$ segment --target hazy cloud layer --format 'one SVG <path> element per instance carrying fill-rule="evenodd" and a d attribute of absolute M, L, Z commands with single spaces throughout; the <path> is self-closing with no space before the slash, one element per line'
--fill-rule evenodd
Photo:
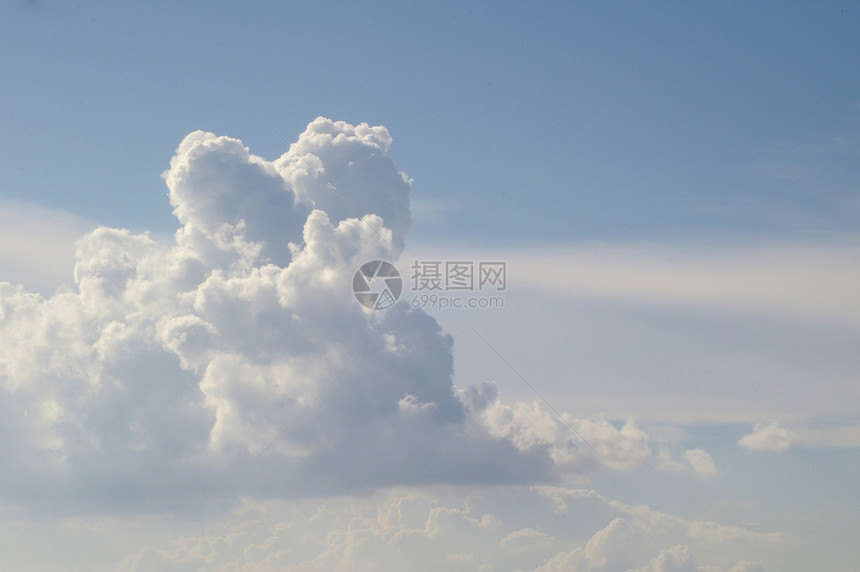
<path fill-rule="evenodd" d="M 34 204 L 0 201 L 0 268 L 4 272 L 0 280 L 6 280 L 13 275 L 16 281 L 31 290 L 46 295 L 51 295 L 59 284 L 72 282 L 71 275 L 74 262 L 74 241 L 84 233 L 95 227 L 94 223 L 66 213 L 44 208 Z"/>
<path fill-rule="evenodd" d="M 860 244 L 857 237 L 849 235 L 828 241 L 791 243 L 784 241 L 764 244 L 708 245 L 691 238 L 691 244 L 683 246 L 642 243 L 614 244 L 589 244 L 512 257 L 518 269 L 520 282 L 561 297 L 611 300 L 723 311 L 731 311 L 832 326 L 856 329 L 860 326 L 860 302 L 855 294 L 860 286 L 860 276 L 855 270 L 860 260 Z"/>
<path fill-rule="evenodd" d="M 785 549 L 785 538 L 781 534 L 756 532 L 740 527 L 675 517 L 642 505 L 630 505 L 605 498 L 594 491 L 539 486 L 530 490 L 487 490 L 479 496 L 395 490 L 378 494 L 371 498 L 345 498 L 295 503 L 244 503 L 229 522 L 210 527 L 205 535 L 180 537 L 163 546 L 147 546 L 124 560 L 119 570 L 304 570 L 434 570 L 635 571 L 644 572 L 692 571 L 731 572 L 762 570 L 755 560 Z M 517 511 L 508 511 L 504 496 L 516 501 Z"/>

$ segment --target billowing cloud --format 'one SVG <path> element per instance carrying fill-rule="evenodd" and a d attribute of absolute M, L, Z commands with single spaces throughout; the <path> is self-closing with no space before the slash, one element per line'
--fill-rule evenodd
<path fill-rule="evenodd" d="M 723 572 L 761 569 L 754 561 L 786 550 L 785 538 L 781 534 L 755 532 L 744 528 L 676 517 L 647 507 L 610 500 L 593 491 L 552 487 L 519 488 L 486 489 L 478 496 L 410 490 L 381 491 L 369 498 L 343 497 L 339 499 L 255 502 L 246 501 L 234 511 L 231 521 L 210 526 L 204 534 L 187 534 L 160 545 L 147 545 L 124 559 L 119 570 L 299 570 L 306 571 L 379 569 L 394 570 L 486 570 L 683 572 L 692 571 Z M 504 511 L 505 498 L 515 497 L 517 511 Z"/>
<path fill-rule="evenodd" d="M 170 241 L 102 226 L 77 240 L 73 286 L 46 297 L 0 282 L 0 413 L 4 422 L 0 440 L 9 469 L 0 477 L 4 494 L 21 502 L 47 502 L 57 494 L 68 503 L 59 510 L 134 506 L 154 510 L 175 509 L 184 502 L 235 500 L 238 495 L 291 496 L 419 483 L 527 483 L 587 472 L 602 466 L 623 469 L 638 467 L 650 454 L 647 437 L 632 420 L 618 428 L 606 420 L 559 419 L 532 403 L 502 404 L 492 384 L 456 389 L 452 382 L 452 340 L 431 316 L 402 304 L 377 314 L 356 303 L 350 289 L 354 270 L 370 259 L 397 260 L 410 226 L 409 181 L 385 154 L 392 140 L 385 128 L 319 119 L 311 122 L 288 152 L 273 162 L 254 155 L 237 139 L 196 130 L 180 143 L 164 177 L 179 228 Z"/>
<path fill-rule="evenodd" d="M 604 527 L 593 534 L 583 545 L 567 551 L 560 552 L 534 570 L 539 572 L 564 571 L 583 571 L 636 570 L 642 572 L 695 571 L 722 571 L 727 554 L 737 554 L 754 542 L 760 546 L 770 543 L 780 544 L 783 540 L 782 535 L 775 533 L 762 534 L 738 527 L 722 525 L 707 521 L 690 521 L 656 511 L 641 505 L 630 505 L 617 501 L 610 501 L 593 491 L 567 489 L 555 487 L 537 487 L 536 490 L 554 501 L 556 512 L 566 514 L 571 510 L 604 505 L 611 509 L 607 515 L 612 517 Z"/>
<path fill-rule="evenodd" d="M 738 445 L 744 448 L 756 451 L 783 451 L 791 447 L 797 440 L 797 433 L 779 426 L 777 422 L 770 422 L 768 423 L 757 423 L 753 428 L 753 432 L 744 436 L 739 440 Z"/>
<path fill-rule="evenodd" d="M 602 416 L 596 420 L 576 419 L 565 415 L 560 418 L 543 410 L 539 402 L 522 402 L 509 406 L 496 400 L 482 412 L 482 420 L 492 434 L 509 440 L 521 450 L 529 450 L 535 446 L 547 447 L 556 465 L 577 472 L 600 463 L 618 469 L 632 469 L 641 465 L 651 454 L 647 436 L 630 418 L 619 430 Z M 588 443 L 584 449 L 582 443 Z"/>

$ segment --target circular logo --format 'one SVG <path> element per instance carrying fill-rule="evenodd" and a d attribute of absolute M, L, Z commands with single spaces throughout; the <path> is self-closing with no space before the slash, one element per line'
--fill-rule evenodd
<path fill-rule="evenodd" d="M 356 272 L 353 279 L 353 292 L 359 303 L 372 310 L 384 310 L 395 304 L 401 295 L 402 289 L 402 280 L 399 272 L 392 264 L 383 260 L 373 260 L 362 265 Z"/>

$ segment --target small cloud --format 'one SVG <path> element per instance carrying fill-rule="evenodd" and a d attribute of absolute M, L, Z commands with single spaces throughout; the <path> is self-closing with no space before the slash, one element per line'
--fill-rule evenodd
<path fill-rule="evenodd" d="M 501 538 L 499 544 L 507 550 L 517 552 L 523 551 L 538 546 L 544 545 L 553 540 L 553 538 L 546 534 L 531 528 L 526 528 L 520 530 L 514 531 Z"/>
<path fill-rule="evenodd" d="M 749 450 L 760 451 L 782 451 L 786 450 L 795 444 L 797 440 L 797 436 L 793 431 L 780 427 L 776 421 L 768 423 L 758 423 L 754 425 L 753 432 L 744 436 L 738 441 L 738 445 Z"/>
<path fill-rule="evenodd" d="M 464 517 L 467 521 L 480 528 L 490 528 L 495 527 L 501 524 L 501 521 L 491 514 L 485 512 L 480 519 L 477 519 L 466 516 Z"/>
<path fill-rule="evenodd" d="M 681 462 L 674 459 L 667 447 L 661 446 L 658 451 L 656 458 L 656 463 L 655 467 L 657 470 L 671 472 L 684 472 L 688 470 L 688 466 Z"/>
<path fill-rule="evenodd" d="M 656 461 L 654 468 L 661 471 L 681 473 L 690 472 L 702 477 L 708 477 L 716 475 L 718 472 L 711 456 L 705 451 L 699 448 L 687 450 L 681 455 L 686 463 L 674 458 L 666 446 L 661 446 L 656 456 Z"/>
<path fill-rule="evenodd" d="M 692 471 L 698 476 L 707 477 L 713 476 L 718 473 L 712 458 L 707 452 L 698 448 L 685 451 L 683 454 L 684 459 L 688 462 Z"/>

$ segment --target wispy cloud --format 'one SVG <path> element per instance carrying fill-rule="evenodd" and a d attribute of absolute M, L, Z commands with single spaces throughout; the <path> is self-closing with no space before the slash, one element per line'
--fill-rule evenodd
<path fill-rule="evenodd" d="M 514 251 L 509 258 L 518 271 L 518 280 L 523 284 L 563 298 L 591 298 L 759 314 L 856 328 L 860 328 L 860 302 L 855 294 L 860 288 L 860 237 L 845 237 L 830 243 L 788 243 L 764 245 L 729 243 L 724 245 L 679 247 L 649 243 L 593 244 L 519 254 Z"/>
<path fill-rule="evenodd" d="M 80 236 L 96 227 L 96 223 L 71 214 L 27 203 L 3 201 L 0 206 L 0 281 L 8 281 L 18 284 L 43 295 L 51 295 L 62 284 L 72 285 L 72 271 L 75 261 L 74 243 Z"/>

